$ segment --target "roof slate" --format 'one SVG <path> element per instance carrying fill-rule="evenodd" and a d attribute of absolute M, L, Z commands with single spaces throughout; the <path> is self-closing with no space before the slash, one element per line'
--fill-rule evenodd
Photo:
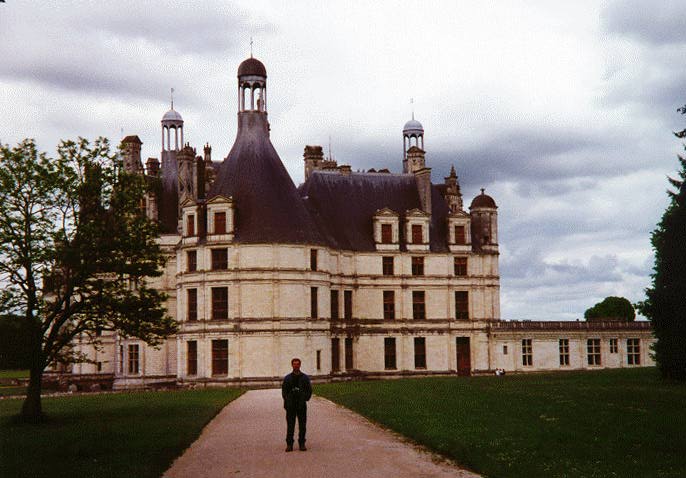
<path fill-rule="evenodd" d="M 299 191 L 322 233 L 331 247 L 344 250 L 361 251 L 376 251 L 373 233 L 373 217 L 378 210 L 388 208 L 399 213 L 402 226 L 407 211 L 421 207 L 415 176 L 405 174 L 353 173 L 346 175 L 336 172 L 314 171 L 305 183 L 299 187 Z M 446 228 L 447 206 L 437 187 L 432 185 L 432 214 L 430 228 L 430 250 L 436 252 L 447 251 Z M 405 238 L 401 227 L 401 250 L 405 250 Z"/>
<path fill-rule="evenodd" d="M 235 217 L 236 229 L 235 242 L 250 243 L 299 243 L 324 244 L 318 228 L 307 210 L 296 188 L 269 139 L 268 125 L 265 113 L 251 112 L 239 112 L 239 125 L 236 140 L 229 154 L 218 169 L 216 178 L 208 194 L 208 199 L 220 195 L 233 198 L 236 210 Z"/>

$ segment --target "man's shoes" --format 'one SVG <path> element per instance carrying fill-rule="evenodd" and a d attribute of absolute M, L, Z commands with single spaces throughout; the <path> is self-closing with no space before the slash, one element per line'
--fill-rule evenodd
<path fill-rule="evenodd" d="M 300 444 L 299 446 L 299 450 L 302 451 L 307 451 L 307 449 L 305 445 L 306 444 Z"/>
<path fill-rule="evenodd" d="M 293 450 L 293 446 L 294 445 L 290 444 L 286 446 L 285 452 L 292 452 Z"/>

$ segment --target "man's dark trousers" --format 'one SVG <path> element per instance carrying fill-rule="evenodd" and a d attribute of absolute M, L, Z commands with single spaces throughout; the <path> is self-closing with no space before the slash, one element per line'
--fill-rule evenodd
<path fill-rule="evenodd" d="M 299 445 L 304 445 L 306 440 L 306 432 L 307 410 L 306 404 L 304 404 L 300 407 L 296 408 L 290 408 L 286 410 L 287 428 L 287 432 L 286 441 L 288 445 L 293 445 L 294 441 L 294 435 L 296 418 L 297 418 L 299 430 L 298 439 Z"/>

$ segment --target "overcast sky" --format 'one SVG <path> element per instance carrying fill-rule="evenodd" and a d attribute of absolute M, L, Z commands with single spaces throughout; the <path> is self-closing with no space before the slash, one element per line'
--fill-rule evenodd
<path fill-rule="evenodd" d="M 667 204 L 667 175 L 675 175 L 681 144 L 670 132 L 684 128 L 684 119 L 675 110 L 686 102 L 686 37 L 683 33 L 686 1 L 465 2 L 339 2 L 85 1 L 33 2 L 10 0 L 0 6 L 0 142 L 12 144 L 31 136 L 52 155 L 59 139 L 106 136 L 117 141 L 124 135 L 137 134 L 143 142 L 143 157 L 160 156 L 160 118 L 169 108 L 169 88 L 175 87 L 175 109 L 183 115 L 185 139 L 199 149 L 209 141 L 215 161 L 227 155 L 236 134 L 236 68 L 250 53 L 250 36 L 254 38 L 254 56 L 265 63 L 268 74 L 268 107 L 273 143 L 297 185 L 303 181 L 302 151 L 306 144 L 331 144 L 334 158 L 356 169 L 384 168 L 401 171 L 402 127 L 413 111 L 425 129 L 425 147 L 434 182 L 441 182 L 455 164 L 467 206 L 483 186 L 499 205 L 502 318 L 508 319 L 567 320 L 582 318 L 584 310 L 608 295 L 622 295 L 635 302 L 643 299 L 653 265 L 650 235 Z"/>

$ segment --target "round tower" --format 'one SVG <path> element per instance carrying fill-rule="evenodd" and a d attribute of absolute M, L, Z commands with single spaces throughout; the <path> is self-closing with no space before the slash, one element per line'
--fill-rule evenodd
<path fill-rule="evenodd" d="M 239 66 L 237 75 L 238 79 L 238 109 L 239 113 L 250 111 L 254 111 L 263 113 L 267 113 L 266 68 L 258 59 L 251 57 L 243 61 Z"/>
<path fill-rule="evenodd" d="M 172 99 L 171 105 L 171 109 L 165 113 L 161 121 L 162 129 L 162 151 L 179 151 L 184 143 L 183 132 L 183 126 L 184 122 L 180 114 L 174 110 Z M 174 130 L 174 136 L 171 135 L 172 130 Z M 173 139 L 173 148 L 172 145 L 172 137 Z"/>
<path fill-rule="evenodd" d="M 403 141 L 404 145 L 403 164 L 403 173 L 406 173 L 410 172 L 408 166 L 408 153 L 411 148 L 414 147 L 424 151 L 424 130 L 422 124 L 414 118 L 414 111 L 411 118 L 405 125 L 403 129 Z"/>
<path fill-rule="evenodd" d="M 475 250 L 485 252 L 498 253 L 497 206 L 493 198 L 485 194 L 485 190 L 482 187 L 481 194 L 474 198 L 470 206 L 472 244 Z"/>

